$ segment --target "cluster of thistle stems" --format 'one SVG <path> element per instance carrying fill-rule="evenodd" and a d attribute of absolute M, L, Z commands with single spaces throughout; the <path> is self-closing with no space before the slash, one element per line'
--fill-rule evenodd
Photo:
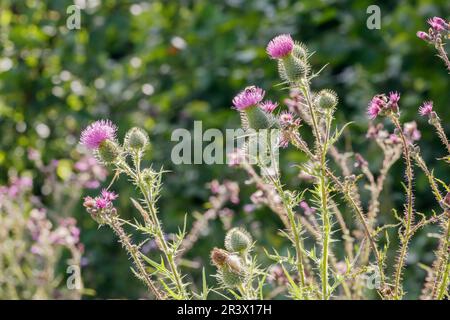
<path fill-rule="evenodd" d="M 313 147 L 309 147 L 307 142 L 301 137 L 298 126 L 282 127 L 283 135 L 288 137 L 291 143 L 309 157 L 308 174 L 313 177 L 313 202 L 320 215 L 321 225 L 312 226 L 307 219 L 297 216 L 294 210 L 295 202 L 302 198 L 297 193 L 285 190 L 278 175 L 265 174 L 260 176 L 247 161 L 241 164 L 257 187 L 265 192 L 268 206 L 280 216 L 287 230 L 286 236 L 292 242 L 295 252 L 295 257 L 291 262 L 295 267 L 298 274 L 297 283 L 290 283 L 290 293 L 294 298 L 303 299 L 315 298 L 330 299 L 338 284 L 342 285 L 346 298 L 364 298 L 358 274 L 371 268 L 378 274 L 380 281 L 377 294 L 383 299 L 401 299 L 405 293 L 403 289 L 403 274 L 411 239 L 418 230 L 431 223 L 441 222 L 443 231 L 435 261 L 424 288 L 424 298 L 441 299 L 447 295 L 449 278 L 449 225 L 448 208 L 443 209 L 445 213 L 416 221 L 415 217 L 413 181 L 414 177 L 413 163 L 414 159 L 427 176 L 436 199 L 442 205 L 447 206 L 438 189 L 435 179 L 420 156 L 420 152 L 414 144 L 406 138 L 399 119 L 400 115 L 398 109 L 385 114 L 392 122 L 400 139 L 400 148 L 383 149 L 385 156 L 379 176 L 376 180 L 366 164 L 362 166 L 363 173 L 368 178 L 371 197 L 366 213 L 362 207 L 355 177 L 347 165 L 347 160 L 334 145 L 342 131 L 338 131 L 332 136 L 333 115 L 338 99 L 320 100 L 323 93 L 313 93 L 310 87 L 311 80 L 319 74 L 309 74 L 309 69 L 303 66 L 308 63 L 306 59 L 297 72 L 286 69 L 296 67 L 291 64 L 286 64 L 282 58 L 279 62 L 280 75 L 291 90 L 295 90 L 299 98 L 295 111 L 312 130 L 314 138 Z M 382 231 L 395 226 L 376 226 L 379 200 L 388 171 L 399 157 L 403 153 L 405 168 L 405 185 L 406 201 L 403 216 L 395 215 L 399 222 L 399 248 L 392 276 L 387 275 L 386 258 L 389 242 L 380 250 L 379 235 Z M 343 195 L 349 206 L 355 214 L 363 234 L 359 251 L 354 253 L 354 241 L 336 204 L 333 199 L 336 193 Z M 339 222 L 346 250 L 347 272 L 342 276 L 336 272 L 336 260 L 331 243 L 336 242 L 332 237 L 334 220 Z M 318 258 L 304 247 L 304 230 L 308 231 L 320 245 L 321 252 Z M 450 151 L 448 142 L 439 119 L 435 117 L 430 123 L 434 125 L 439 136 L 445 147 Z M 331 155 L 344 175 L 343 180 L 329 168 L 327 155 Z M 276 255 L 272 256 L 281 264 L 289 260 Z M 261 163 L 257 163 L 263 174 L 268 169 Z M 244 123 L 252 128 L 252 118 L 247 118 Z M 315 281 L 314 268 L 318 272 L 319 285 Z M 273 198 L 274 192 L 281 199 L 280 204 Z M 371 253 L 375 261 L 373 267 L 369 259 Z M 313 261 L 318 267 L 312 268 L 308 261 Z"/>
<path fill-rule="evenodd" d="M 295 43 L 291 53 L 278 59 L 279 74 L 295 97 L 295 103 L 290 103 L 292 113 L 275 116 L 266 110 L 261 111 L 259 103 L 264 94 L 261 88 L 249 87 L 234 102 L 239 106 L 244 130 L 277 129 L 278 143 L 286 146 L 289 142 L 308 157 L 308 161 L 299 166 L 311 179 L 313 187 L 300 191 L 287 190 L 276 165 L 269 167 L 260 158 L 256 159 L 257 171 L 247 155 L 240 158 L 238 165 L 246 171 L 251 181 L 263 195 L 262 200 L 281 220 L 285 229 L 280 232 L 290 241 L 295 254 L 267 253 L 268 257 L 280 265 L 286 279 L 288 295 L 295 299 L 328 299 L 339 297 L 350 299 L 366 299 L 364 273 L 376 273 L 379 284 L 375 289 L 381 299 L 401 299 L 406 295 L 403 286 L 405 268 L 411 240 L 418 230 L 430 224 L 440 223 L 442 230 L 434 264 L 429 268 L 421 299 L 442 299 L 448 296 L 450 232 L 450 198 L 449 187 L 434 176 L 433 171 L 428 168 L 412 138 L 400 121 L 400 112 L 397 104 L 392 104 L 384 94 L 377 98 L 388 106 L 376 112 L 389 119 L 395 129 L 392 135 L 378 127 L 375 140 L 382 150 L 384 157 L 381 168 L 376 178 L 362 156 L 340 152 L 335 145 L 347 125 L 339 129 L 334 125 L 334 115 L 338 102 L 336 94 L 330 90 L 312 91 L 311 82 L 320 72 L 312 73 L 309 64 L 309 55 L 305 46 Z M 90 208 L 92 216 L 100 223 L 110 225 L 135 264 L 135 275 L 144 282 L 157 299 L 187 299 L 207 296 L 209 290 L 204 279 L 203 293 L 199 294 L 189 291 L 178 266 L 182 250 L 191 247 L 198 238 L 199 228 L 207 223 L 215 214 L 198 224 L 186 240 L 184 230 L 179 233 L 175 240 L 167 240 L 160 221 L 156 204 L 159 196 L 162 172 L 156 172 L 149 168 L 142 168 L 142 160 L 148 140 L 146 133 L 135 127 L 129 131 L 122 146 L 115 142 L 103 144 L 97 154 L 102 162 L 115 168 L 116 178 L 123 174 L 135 185 L 142 197 L 139 201 L 131 199 L 142 219 L 142 224 L 122 220 L 112 204 L 100 210 Z M 250 253 L 254 245 L 249 234 L 244 229 L 230 229 L 225 240 L 225 249 L 212 249 L 211 260 L 218 270 L 217 277 L 223 288 L 237 299 L 263 299 L 262 288 L 268 272 L 257 268 L 255 259 Z M 377 225 L 380 211 L 380 196 L 390 169 L 402 154 L 405 167 L 405 203 L 402 215 L 392 208 L 392 215 L 399 223 L 392 225 Z M 414 207 L 414 163 L 426 175 L 434 197 L 443 210 L 428 217 L 417 212 Z M 161 262 L 150 259 L 140 251 L 142 244 L 135 245 L 124 229 L 126 224 L 154 239 L 162 258 Z M 387 254 L 390 244 L 388 231 L 397 230 L 399 245 L 395 266 L 387 266 Z M 450 156 L 450 146 L 438 116 L 434 111 L 429 122 L 434 126 L 440 139 Z M 343 206 L 334 199 L 338 196 L 344 198 L 349 211 L 356 217 L 356 222 L 350 226 L 344 217 Z M 296 213 L 299 204 L 310 194 L 312 208 L 307 216 Z M 365 187 L 371 194 L 366 210 L 362 204 L 359 182 L 366 179 Z M 312 129 L 313 141 L 308 142 L 302 137 L 300 120 Z M 356 175 L 349 165 L 349 159 L 354 156 L 362 174 Z M 264 146 L 271 160 L 275 160 L 274 147 L 270 143 Z M 241 151 L 245 153 L 255 143 L 249 140 Z M 344 244 L 344 258 L 336 248 L 340 242 Z M 312 237 L 315 246 L 307 248 L 308 235 Z M 245 106 L 248 100 L 261 97 L 257 103 Z M 338 231 L 342 236 L 341 241 L 333 237 Z M 320 245 L 320 254 L 316 253 L 315 244 Z M 443 196 L 440 189 L 442 185 L 447 193 Z M 331 168 L 333 161 L 339 170 Z M 219 202 L 216 211 L 223 205 Z M 383 232 L 386 238 L 382 243 Z"/>

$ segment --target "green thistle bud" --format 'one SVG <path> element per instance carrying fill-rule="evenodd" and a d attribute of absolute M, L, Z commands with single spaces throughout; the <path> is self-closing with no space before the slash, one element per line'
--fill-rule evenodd
<path fill-rule="evenodd" d="M 288 55 L 288 56 L 279 61 L 278 67 L 279 71 L 279 74 L 282 79 L 291 83 L 296 83 L 307 76 L 309 72 L 310 68 L 308 64 L 304 59 L 300 59 L 293 55 Z"/>
<path fill-rule="evenodd" d="M 127 133 L 124 140 L 124 147 L 127 149 L 137 150 L 141 150 L 147 147 L 149 140 L 147 133 L 142 129 L 137 127 L 133 127 L 135 128 L 130 129 Z"/>
<path fill-rule="evenodd" d="M 331 90 L 325 89 L 320 91 L 317 95 L 315 99 L 316 105 L 323 109 L 327 109 L 332 108 L 336 106 L 338 102 L 338 98 L 336 93 Z"/>
<path fill-rule="evenodd" d="M 251 246 L 252 242 L 252 238 L 251 236 L 246 230 L 238 228 L 234 228 L 229 231 L 228 232 L 225 239 L 225 245 L 226 249 L 232 252 L 241 252 L 248 249 Z"/>
<path fill-rule="evenodd" d="M 121 152 L 120 147 L 117 143 L 111 140 L 104 140 L 99 146 L 98 150 L 97 151 L 97 156 L 102 163 L 109 164 L 115 162 L 119 157 Z"/>
<path fill-rule="evenodd" d="M 222 281 L 224 285 L 231 288 L 239 286 L 243 281 L 244 280 L 244 276 L 226 268 L 224 268 L 219 272 L 219 276 Z"/>
<path fill-rule="evenodd" d="M 253 106 L 244 110 L 246 117 L 247 117 L 248 125 L 251 129 L 257 130 L 266 129 L 270 128 L 271 124 L 271 122 L 268 114 L 267 114 L 258 106 Z"/>
<path fill-rule="evenodd" d="M 293 56 L 299 59 L 301 59 L 306 60 L 308 57 L 308 49 L 303 44 L 296 42 L 294 45 L 292 53 Z"/>

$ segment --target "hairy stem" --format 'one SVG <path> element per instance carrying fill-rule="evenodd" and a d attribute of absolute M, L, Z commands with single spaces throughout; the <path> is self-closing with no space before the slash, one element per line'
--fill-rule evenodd
<path fill-rule="evenodd" d="M 413 220 L 413 171 L 410 154 L 409 147 L 397 117 L 395 116 L 390 116 L 391 119 L 398 131 L 402 142 L 406 168 L 406 181 L 407 179 L 406 194 L 407 199 L 406 208 L 406 221 L 405 230 L 401 242 L 401 246 L 394 277 L 394 290 L 393 294 L 395 299 L 399 299 L 403 296 L 401 285 L 403 270 L 407 254 L 409 241 L 412 235 L 410 231 L 412 226 Z"/>
<path fill-rule="evenodd" d="M 155 296 L 159 300 L 165 299 L 164 298 L 161 292 L 157 289 L 152 280 L 150 276 L 145 269 L 144 264 L 139 255 L 140 254 L 138 248 L 132 243 L 130 238 L 125 232 L 121 226 L 118 220 L 113 217 L 108 221 L 109 225 L 113 230 L 119 238 L 123 246 L 131 257 L 133 261 L 139 272 L 140 279 L 146 284 L 149 289 Z"/>

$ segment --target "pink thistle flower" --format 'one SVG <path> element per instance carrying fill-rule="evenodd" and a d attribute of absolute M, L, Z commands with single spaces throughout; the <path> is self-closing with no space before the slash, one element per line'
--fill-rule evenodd
<path fill-rule="evenodd" d="M 278 103 L 274 102 L 270 101 L 272 100 L 267 100 L 260 104 L 260 107 L 267 113 L 271 113 L 278 107 Z"/>
<path fill-rule="evenodd" d="M 428 24 L 436 31 L 441 31 L 445 30 L 447 26 L 446 21 L 439 17 L 434 17 L 427 20 Z"/>
<path fill-rule="evenodd" d="M 427 32 L 422 31 L 418 31 L 416 34 L 419 38 L 425 41 L 430 41 L 431 39 Z"/>
<path fill-rule="evenodd" d="M 422 116 L 430 116 L 433 111 L 433 102 L 431 101 L 427 101 L 423 103 L 423 104 L 419 109 L 419 114 Z"/>
<path fill-rule="evenodd" d="M 280 124 L 283 126 L 292 124 L 293 120 L 293 116 L 292 113 L 288 112 L 283 112 L 279 117 Z"/>
<path fill-rule="evenodd" d="M 372 120 L 376 118 L 381 111 L 384 104 L 384 101 L 378 96 L 374 96 L 370 102 L 369 103 L 367 113 L 370 119 Z"/>
<path fill-rule="evenodd" d="M 252 106 L 254 106 L 261 102 L 264 97 L 265 93 L 266 92 L 262 89 L 258 87 L 254 86 L 251 86 L 246 88 L 234 97 L 232 101 L 234 106 L 237 110 L 244 110 Z"/>
<path fill-rule="evenodd" d="M 87 127 L 81 134 L 80 143 L 92 150 L 97 149 L 103 141 L 108 140 L 115 140 L 116 136 L 117 128 L 110 120 L 98 120 Z"/>
<path fill-rule="evenodd" d="M 107 201 L 110 202 L 111 202 L 117 199 L 118 197 L 118 196 L 115 192 L 111 192 L 105 189 L 103 189 L 101 193 L 102 198 Z"/>
<path fill-rule="evenodd" d="M 266 51 L 272 59 L 280 59 L 285 57 L 291 53 L 294 46 L 294 42 L 289 34 L 283 34 L 274 38 L 269 42 L 267 46 Z"/>
<path fill-rule="evenodd" d="M 95 199 L 95 204 L 96 208 L 101 209 L 105 209 L 111 202 L 106 200 L 106 199 L 100 197 Z"/>
<path fill-rule="evenodd" d="M 400 99 L 400 94 L 397 92 L 390 92 L 389 95 L 389 100 L 392 105 L 398 106 L 398 103 Z"/>

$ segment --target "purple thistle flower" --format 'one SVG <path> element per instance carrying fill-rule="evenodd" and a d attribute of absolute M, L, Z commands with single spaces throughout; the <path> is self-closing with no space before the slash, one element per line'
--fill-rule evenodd
<path fill-rule="evenodd" d="M 268 44 L 266 50 L 269 55 L 272 59 L 280 59 L 285 57 L 290 54 L 294 46 L 294 42 L 289 34 L 282 34 L 272 39 Z"/>
<path fill-rule="evenodd" d="M 106 200 L 106 199 L 98 197 L 99 198 L 95 198 L 95 204 L 96 208 L 101 209 L 105 209 L 110 203 L 111 202 Z"/>
<path fill-rule="evenodd" d="M 400 94 L 397 92 L 390 92 L 389 95 L 389 100 L 392 105 L 398 105 L 398 103 L 400 99 Z"/>
<path fill-rule="evenodd" d="M 118 197 L 118 196 L 115 192 L 111 192 L 105 189 L 103 189 L 101 193 L 102 198 L 106 200 L 107 201 L 111 202 L 117 199 Z"/>
<path fill-rule="evenodd" d="M 260 107 L 267 113 L 271 113 L 278 107 L 278 103 L 274 102 L 270 101 L 272 100 L 267 100 L 260 104 Z"/>
<path fill-rule="evenodd" d="M 87 127 L 81 134 L 80 143 L 92 150 L 97 149 L 103 141 L 108 140 L 115 140 L 116 136 L 117 128 L 110 120 L 98 120 Z"/>
<path fill-rule="evenodd" d="M 439 32 L 445 30 L 447 27 L 446 21 L 439 17 L 434 17 L 427 20 L 428 23 L 434 30 Z"/>
<path fill-rule="evenodd" d="M 283 125 L 288 125 L 292 124 L 293 120 L 293 116 L 292 113 L 288 112 L 283 112 L 279 117 L 280 124 Z"/>
<path fill-rule="evenodd" d="M 433 111 L 433 102 L 431 101 L 427 101 L 422 104 L 422 105 L 419 109 L 419 114 L 422 116 L 430 116 Z"/>
<path fill-rule="evenodd" d="M 251 86 L 246 88 L 234 97 L 232 101 L 234 106 L 237 110 L 244 110 L 252 106 L 254 106 L 261 102 L 265 94 L 264 90 L 258 87 L 254 86 Z"/>
<path fill-rule="evenodd" d="M 374 96 L 370 102 L 368 108 L 367 113 L 370 119 L 372 120 L 376 118 L 381 111 L 384 104 L 384 102 L 380 97 L 376 96 Z"/>

